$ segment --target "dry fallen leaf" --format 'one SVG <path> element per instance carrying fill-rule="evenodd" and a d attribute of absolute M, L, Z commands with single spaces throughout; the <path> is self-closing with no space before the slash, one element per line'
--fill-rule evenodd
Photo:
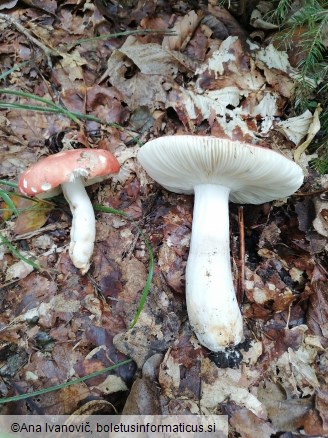
<path fill-rule="evenodd" d="M 312 141 L 313 139 L 320 129 L 321 125 L 319 118 L 319 116 L 322 111 L 322 109 L 320 105 L 318 105 L 313 115 L 313 117 L 310 125 L 308 128 L 306 140 L 300 145 L 298 147 L 295 151 L 294 154 L 294 159 L 298 164 L 300 161 L 301 155 L 307 148 Z"/>
<path fill-rule="evenodd" d="M 171 30 L 172 32 L 178 35 L 164 36 L 162 44 L 162 48 L 169 50 L 179 50 L 183 51 L 188 44 L 190 40 L 192 35 L 199 24 L 202 17 L 201 13 L 196 14 L 195 11 L 191 11 L 183 17 L 177 19 L 177 21 Z"/>
<path fill-rule="evenodd" d="M 0 10 L 5 9 L 10 9 L 12 8 L 17 4 L 18 0 L 3 0 L 2 4 L 0 6 Z"/>
<path fill-rule="evenodd" d="M 39 200 L 31 200 L 20 197 L 15 202 L 16 207 L 20 213 L 15 221 L 14 231 L 16 235 L 20 235 L 34 231 L 42 227 L 46 222 L 50 213 L 53 209 L 55 205 Z"/>
<path fill-rule="evenodd" d="M 298 145 L 305 136 L 308 133 L 313 120 L 313 115 L 308 109 L 301 115 L 296 117 L 292 117 L 286 120 L 278 122 L 276 125 L 276 129 L 283 133 L 284 135 L 296 145 Z"/>
<path fill-rule="evenodd" d="M 249 410 L 245 408 L 241 408 L 240 410 L 236 410 L 231 416 L 230 423 L 240 435 L 243 438 L 253 438 L 256 436 L 263 438 L 269 438 L 273 435 L 275 431 L 269 422 L 259 418 L 254 413 Z"/>
<path fill-rule="evenodd" d="M 159 387 L 157 384 L 158 373 L 159 367 L 163 359 L 163 355 L 159 354 L 155 354 L 148 359 L 144 364 L 142 370 L 142 377 L 135 380 L 132 387 L 122 413 L 124 415 L 161 415 L 162 413 L 160 405 L 160 392 Z"/>
<path fill-rule="evenodd" d="M 295 431 L 302 427 L 305 421 L 305 416 L 312 407 L 313 402 L 312 398 L 306 398 L 300 399 L 288 398 L 281 384 L 272 382 L 272 381 L 268 379 L 259 385 L 258 394 L 259 398 L 265 406 L 273 428 L 277 431 L 282 430 L 290 432 Z"/>

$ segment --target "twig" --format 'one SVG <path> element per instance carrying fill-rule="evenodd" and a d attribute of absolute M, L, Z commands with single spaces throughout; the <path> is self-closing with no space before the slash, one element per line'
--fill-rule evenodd
<path fill-rule="evenodd" d="M 11 26 L 16 28 L 19 32 L 23 34 L 29 42 L 39 47 L 45 54 L 49 66 L 52 70 L 52 63 L 50 55 L 54 53 L 55 52 L 47 47 L 37 39 L 30 34 L 19 22 L 10 16 L 9 15 L 0 13 L 0 19 L 6 22 Z"/>
<path fill-rule="evenodd" d="M 297 192 L 292 195 L 293 196 L 314 196 L 322 194 L 328 192 L 328 190 L 326 187 L 325 189 L 313 190 L 315 191 L 307 192 Z"/>
<path fill-rule="evenodd" d="M 289 306 L 288 310 L 288 314 L 286 324 L 286 329 L 290 328 L 289 327 L 289 325 L 291 314 L 292 302 Z"/>
<path fill-rule="evenodd" d="M 239 262 L 239 273 L 237 293 L 237 300 L 239 305 L 241 305 L 243 301 L 244 297 L 244 290 L 245 268 L 245 245 L 244 222 L 243 207 L 238 207 L 238 214 L 239 236 L 239 243 L 240 247 L 239 254 L 240 259 Z"/>

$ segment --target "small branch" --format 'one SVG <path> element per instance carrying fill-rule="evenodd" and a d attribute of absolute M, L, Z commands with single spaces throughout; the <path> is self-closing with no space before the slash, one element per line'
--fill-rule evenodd
<path fill-rule="evenodd" d="M 14 27 L 19 32 L 24 35 L 27 40 L 41 49 L 45 54 L 49 66 L 52 70 L 52 65 L 51 56 L 49 55 L 53 54 L 53 50 L 52 50 L 47 47 L 37 39 L 30 34 L 19 22 L 10 16 L 6 14 L 0 13 L 0 20 L 2 20 L 6 22 L 10 26 Z"/>
<path fill-rule="evenodd" d="M 238 214 L 239 236 L 239 242 L 240 246 L 239 257 L 240 258 L 239 263 L 239 274 L 237 292 L 237 300 L 239 305 L 241 305 L 243 301 L 244 297 L 244 291 L 245 269 L 245 241 L 244 226 L 244 222 L 243 207 L 238 207 Z"/>
<path fill-rule="evenodd" d="M 326 188 L 324 189 L 316 190 L 309 192 L 297 192 L 290 196 L 314 196 L 322 194 L 328 192 L 328 189 Z"/>

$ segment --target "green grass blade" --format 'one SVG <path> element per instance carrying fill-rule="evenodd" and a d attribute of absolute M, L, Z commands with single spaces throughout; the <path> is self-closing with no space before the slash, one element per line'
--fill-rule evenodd
<path fill-rule="evenodd" d="M 19 68 L 28 64 L 29 62 L 30 61 L 25 61 L 23 62 L 22 62 L 13 66 L 12 68 L 6 71 L 0 75 L 0 80 L 4 79 L 6 77 L 12 73 L 13 71 L 18 70 L 19 70 Z"/>
<path fill-rule="evenodd" d="M 61 113 L 63 112 L 57 109 L 57 108 L 45 106 L 35 105 L 26 104 L 12 103 L 7 103 L 2 102 L 1 104 L 0 102 L 0 108 L 9 109 L 28 110 L 40 112 Z"/>
<path fill-rule="evenodd" d="M 2 94 L 13 95 L 33 100 L 39 102 L 46 104 L 43 108 L 43 106 L 5 102 L 0 103 L 0 108 L 9 109 L 32 110 L 40 112 L 60 113 L 67 117 L 73 121 L 78 124 L 80 120 L 85 120 L 94 121 L 98 123 L 103 124 L 107 126 L 114 127 L 122 131 L 127 131 L 127 129 L 116 123 L 109 123 L 102 120 L 97 117 L 67 110 L 61 106 L 56 104 L 49 100 L 32 94 L 14 90 L 0 88 L 0 95 Z M 141 144 L 137 137 L 130 134 L 131 140 L 140 145 Z"/>
<path fill-rule="evenodd" d="M 33 267 L 34 269 L 39 270 L 41 269 L 40 266 L 31 260 L 27 258 L 23 255 L 10 243 L 8 239 L 6 239 L 0 232 L 0 244 L 2 244 L 6 245 L 9 250 L 10 250 L 12 254 L 21 260 Z"/>
<path fill-rule="evenodd" d="M 28 104 L 8 103 L 0 103 L 0 108 L 8 109 L 29 110 L 39 112 L 44 112 L 62 114 L 66 116 L 76 123 L 80 123 L 77 117 L 71 112 L 61 107 L 44 106 L 32 105 Z"/>
<path fill-rule="evenodd" d="M 135 317 L 130 325 L 130 329 L 134 327 L 134 326 L 137 322 L 141 312 L 142 312 L 143 308 L 148 296 L 153 276 L 154 270 L 154 258 L 153 254 L 152 249 L 145 235 L 142 230 L 138 227 L 139 230 L 144 240 L 147 250 L 149 254 L 149 268 L 146 282 L 143 291 L 138 307 Z"/>
<path fill-rule="evenodd" d="M 125 217 L 131 220 L 133 219 L 130 219 L 128 214 L 122 210 L 118 210 L 110 207 L 106 207 L 98 204 L 95 204 L 94 207 L 95 210 L 101 212 L 109 213 Z"/>
<path fill-rule="evenodd" d="M 46 104 L 47 105 L 58 109 L 62 108 L 58 105 L 52 102 L 51 100 L 40 97 L 33 94 L 20 91 L 16 90 L 6 89 L 0 88 L 0 94 L 11 95 L 13 95 L 29 99 Z"/>
<path fill-rule="evenodd" d="M 105 40 L 122 36 L 135 35 L 145 35 L 151 33 L 158 34 L 171 35 L 169 36 L 176 35 L 176 32 L 172 30 L 168 29 L 162 29 L 157 30 L 151 29 L 138 29 L 140 30 L 124 31 L 111 34 L 105 34 L 90 38 L 86 38 L 78 40 L 77 39 L 74 43 L 69 45 L 68 48 L 71 49 L 77 45 L 90 42 L 95 42 L 101 40 Z"/>
<path fill-rule="evenodd" d="M 10 187 L 17 188 L 18 186 L 18 184 L 17 183 L 5 180 L 1 180 L 0 178 L 0 184 L 2 185 L 6 185 Z"/>
<path fill-rule="evenodd" d="M 13 212 L 15 216 L 18 216 L 18 211 L 15 205 L 8 194 L 7 193 L 7 192 L 1 189 L 0 190 L 0 197 L 2 197 L 4 201 L 7 205 L 9 209 Z"/>
<path fill-rule="evenodd" d="M 95 372 L 80 378 L 77 378 L 71 381 L 61 384 L 55 385 L 51 387 L 42 389 L 34 392 L 28 393 L 6 398 L 0 399 L 0 404 L 16 401 L 33 397 L 65 388 L 74 384 L 83 382 L 94 377 L 96 377 L 104 373 L 114 370 L 119 367 L 128 364 L 132 362 L 132 359 L 128 359 L 117 363 L 111 366 Z"/>

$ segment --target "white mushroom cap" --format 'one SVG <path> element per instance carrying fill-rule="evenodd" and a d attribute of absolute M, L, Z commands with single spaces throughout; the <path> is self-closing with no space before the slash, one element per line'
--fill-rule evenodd
<path fill-rule="evenodd" d="M 204 184 L 217 184 L 230 188 L 230 201 L 237 203 L 244 203 L 259 204 L 288 196 L 295 192 L 302 184 L 304 176 L 302 170 L 297 164 L 275 151 L 250 144 L 207 136 L 176 135 L 158 138 L 150 141 L 141 148 L 138 154 L 138 159 L 149 175 L 166 189 L 176 193 L 193 194 L 195 185 Z"/>

